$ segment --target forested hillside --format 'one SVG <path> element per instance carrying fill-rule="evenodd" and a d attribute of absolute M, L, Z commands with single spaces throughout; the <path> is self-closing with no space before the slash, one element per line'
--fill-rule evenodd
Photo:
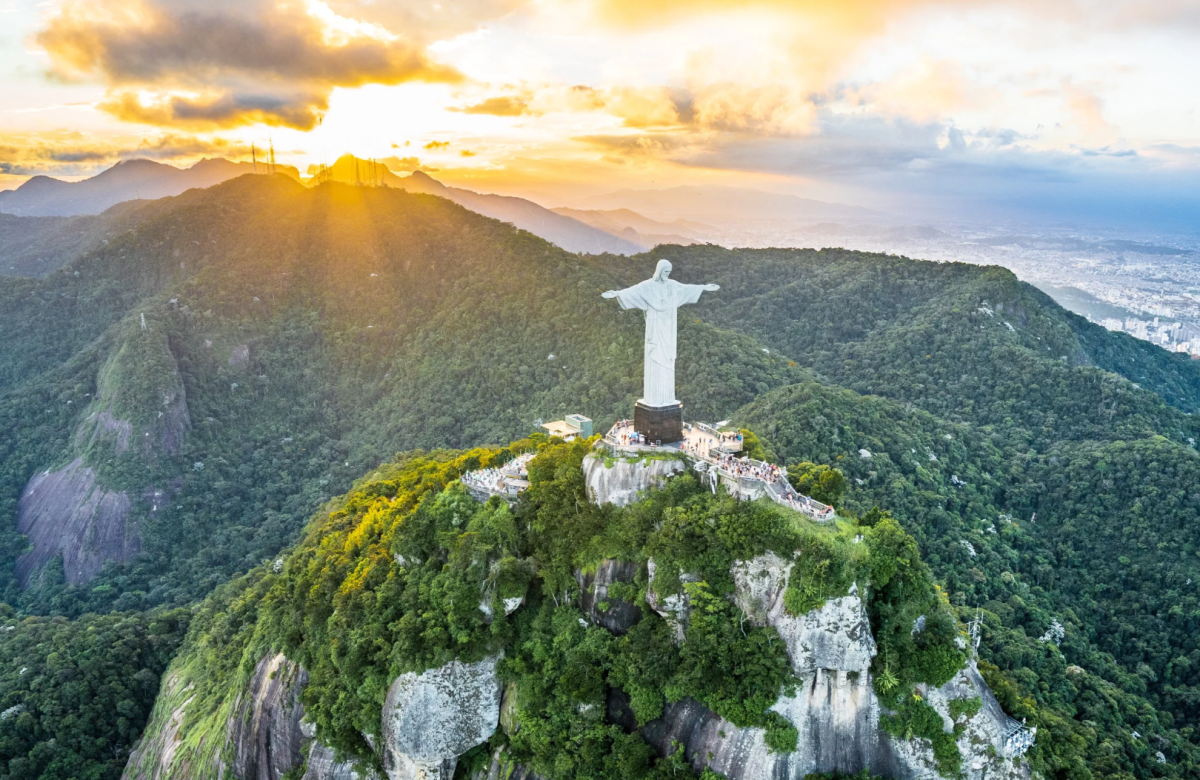
<path fill-rule="evenodd" d="M 433 196 L 332 184 L 309 190 L 284 177 L 253 176 L 139 205 L 116 230 L 87 242 L 74 261 L 44 278 L 0 278 L 0 510 L 3 598 L 19 614 L 76 615 L 187 606 L 294 543 L 311 512 L 398 451 L 504 442 L 526 435 L 538 421 L 579 410 L 604 427 L 629 413 L 641 387 L 642 321 L 598 294 L 648 277 L 657 257 L 670 258 L 680 281 L 719 283 L 721 291 L 680 312 L 678 383 L 689 420 L 736 419 L 760 434 L 783 462 L 810 461 L 836 466 L 849 476 L 848 512 L 889 507 L 912 534 L 964 620 L 984 610 L 984 656 L 1005 672 L 1010 698 L 1056 736 L 1047 760 L 1057 776 L 1153 775 L 1189 757 L 1200 683 L 1193 518 L 1200 504 L 1194 411 L 1200 407 L 1200 370 L 1189 360 L 1092 326 L 1003 270 L 832 250 L 726 250 L 710 246 L 668 247 L 634 258 L 577 255 Z M 19 499 L 34 478 L 64 504 Z M 1061 652 L 1039 640 L 1055 619 L 1066 628 Z M 90 497 L 113 511 L 79 513 Z"/>
<path fill-rule="evenodd" d="M 723 493 L 714 496 L 692 475 L 680 476 L 632 507 L 590 504 L 581 465 L 593 446 L 587 439 L 567 444 L 541 437 L 498 448 L 404 454 L 366 477 L 355 490 L 315 516 L 292 553 L 223 587 L 202 605 L 185 648 L 173 666 L 171 691 L 186 687 L 191 697 L 166 696 L 156 709 L 151 735 L 157 741 L 172 722 L 181 748 L 138 757 L 140 767 L 168 760 L 167 774 L 193 780 L 218 776 L 226 730 L 260 661 L 280 653 L 307 671 L 301 702 L 316 736 L 293 759 L 299 766 L 321 749 L 334 748 L 340 758 L 381 776 L 387 736 L 379 718 L 393 680 L 408 672 L 420 673 L 456 661 L 475 663 L 504 651 L 496 673 L 506 689 L 505 726 L 464 757 L 460 776 L 489 764 L 494 750 L 550 780 L 596 777 L 649 780 L 692 775 L 681 751 L 658 755 L 638 729 L 662 717 L 670 703 L 693 698 L 735 727 L 761 727 L 774 754 L 798 751 L 798 730 L 770 706 L 802 684 L 792 671 L 786 643 L 773 626 L 753 624 L 732 600 L 737 589 L 730 566 L 767 554 L 798 558 L 785 581 L 789 614 L 802 615 L 858 591 L 855 582 L 873 582 L 863 619 L 880 644 L 875 691 L 896 713 L 882 726 L 900 739 L 932 739 L 939 775 L 955 778 L 965 759 L 935 713 L 912 694 L 917 685 L 943 686 L 968 662 L 961 633 L 912 540 L 895 520 L 824 525 L 768 502 L 741 502 Z M 466 470 L 503 463 L 518 452 L 533 452 L 530 489 L 513 508 L 497 497 L 481 505 L 456 479 Z M 585 606 L 581 576 L 617 559 L 628 567 L 628 576 L 610 585 L 596 608 Z M 672 622 L 645 604 L 648 592 L 658 599 L 687 599 L 692 606 L 681 641 L 672 641 Z M 611 689 L 622 693 L 630 722 L 613 718 Z M 595 616 L 620 609 L 621 629 L 611 633 Z M 919 617 L 923 631 L 909 631 Z"/>
<path fill-rule="evenodd" d="M 44 280 L 13 280 L 0 315 L 14 336 L 0 347 L 0 377 L 7 378 L 6 412 L 18 436 L 42 451 L 37 464 L 19 444 L 5 461 L 6 497 L 12 502 L 36 470 L 83 457 L 104 485 L 130 495 L 159 497 L 131 502 L 143 549 L 135 561 L 64 589 L 44 575 L 40 587 L 9 598 L 38 600 L 38 610 L 102 609 L 124 596 L 123 608 L 188 602 L 288 543 L 314 506 L 348 484 L 349 478 L 403 448 L 503 440 L 532 429 L 536 420 L 582 409 L 603 420 L 625 412 L 640 385 L 641 324 L 598 297 L 611 277 L 534 237 L 431 196 L 330 185 L 311 192 L 287 180 L 250 177 L 160 203 L 136 226 Z M 690 322 L 681 358 L 700 369 L 681 379 L 690 407 L 711 418 L 726 416 L 763 389 L 796 380 L 798 370 L 765 354 L 747 337 Z"/>
<path fill-rule="evenodd" d="M 983 656 L 1009 675 L 1016 685 L 992 684 L 1010 712 L 1036 719 L 1047 733 L 1055 768 L 1068 777 L 1086 769 L 1101 776 L 1124 770 L 1142 776 L 1153 767 L 1159 750 L 1172 762 L 1194 760 L 1195 680 L 1189 673 L 1196 657 L 1193 630 L 1200 605 L 1192 579 L 1200 580 L 1194 529 L 1200 456 L 1192 449 L 1153 435 L 1139 442 L 1060 442 L 1041 457 L 1023 445 L 1011 446 L 990 430 L 944 421 L 907 405 L 814 384 L 801 384 L 768 393 L 738 413 L 737 420 L 763 434 L 783 461 L 813 460 L 835 466 L 848 477 L 845 508 L 864 516 L 885 506 L 914 531 L 924 556 L 943 581 L 961 620 L 983 619 Z M 1050 629 L 1057 622 L 1065 631 L 1055 639 Z"/>

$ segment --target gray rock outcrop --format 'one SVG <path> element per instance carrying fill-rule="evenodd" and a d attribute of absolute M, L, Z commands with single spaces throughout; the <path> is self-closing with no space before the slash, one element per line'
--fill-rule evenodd
<path fill-rule="evenodd" d="M 1007 757 L 1004 743 L 1007 725 L 1012 722 L 1006 715 L 978 671 L 974 659 L 947 684 L 938 688 L 920 686 L 924 699 L 943 716 L 945 730 L 950 731 L 954 725 L 949 708 L 950 700 L 980 697 L 981 705 L 979 712 L 969 718 L 959 716 L 964 728 L 957 741 L 963 760 L 963 768 L 967 777 L 973 779 L 1028 777 L 1028 764 L 1017 766 L 1013 760 Z M 915 770 L 932 767 L 929 754 L 913 750 L 913 742 L 896 744 L 896 754 Z"/>
<path fill-rule="evenodd" d="M 664 756 L 675 742 L 682 744 L 696 769 L 707 766 L 733 780 L 802 780 L 809 772 L 851 774 L 867 769 L 872 773 L 903 779 L 938 777 L 931 747 L 925 739 L 897 740 L 879 729 L 881 708 L 871 685 L 869 668 L 876 649 L 865 610 L 856 590 L 802 616 L 788 616 L 782 602 L 793 563 L 770 553 L 731 567 L 736 587 L 735 602 L 756 624 L 775 626 L 786 644 L 789 658 L 799 680 L 795 696 L 781 696 L 772 709 L 790 721 L 798 730 L 798 749 L 788 755 L 773 753 L 766 746 L 762 728 L 738 728 L 690 698 L 668 705 L 662 718 L 647 725 L 641 733 Z M 1003 738 L 1007 720 L 972 663 L 944 686 L 921 691 L 927 700 L 942 716 L 947 733 L 955 726 L 948 713 L 950 700 L 980 697 L 984 706 L 967 722 L 958 740 L 966 780 L 1027 780 L 1029 764 L 1004 757 Z"/>
<path fill-rule="evenodd" d="M 655 586 L 656 562 L 651 558 L 647 562 L 649 581 L 649 585 L 646 595 L 646 603 L 665 620 L 672 630 L 676 644 L 683 643 L 689 623 L 691 604 L 689 596 L 684 589 L 677 593 L 663 596 L 657 593 Z M 699 581 L 699 577 L 693 573 L 680 573 L 680 584 Z"/>
<path fill-rule="evenodd" d="M 304 762 L 304 748 L 313 735 L 312 728 L 302 722 L 303 708 L 299 698 L 308 679 L 306 672 L 281 654 L 260 659 L 249 683 L 236 704 L 227 725 L 227 742 L 231 747 L 233 776 L 242 780 L 279 780 L 289 770 Z"/>
<path fill-rule="evenodd" d="M 165 780 L 172 777 L 176 752 L 181 743 L 179 735 L 187 705 L 191 702 L 191 686 L 185 685 L 177 672 L 172 671 L 164 677 L 150 720 L 143 734 L 131 754 L 123 771 L 122 780 Z"/>
<path fill-rule="evenodd" d="M 583 468 L 588 498 L 594 503 L 625 506 L 638 500 L 639 495 L 650 489 L 661 487 L 669 477 L 684 472 L 688 466 L 682 460 L 668 459 L 645 459 L 632 462 L 623 458 L 613 458 L 609 464 L 603 454 L 593 453 L 584 459 Z"/>
<path fill-rule="evenodd" d="M 32 549 L 18 560 L 15 572 L 22 586 L 27 585 L 32 574 L 56 555 L 62 554 L 65 580 L 71 584 L 86 583 L 100 571 L 107 560 L 126 562 L 140 550 L 141 541 L 137 529 L 128 522 L 132 502 L 126 492 L 106 490 L 97 484 L 95 471 L 77 458 L 59 470 L 43 472 L 33 477 L 22 492 L 17 508 L 17 529 L 28 536 Z"/>
<path fill-rule="evenodd" d="M 794 563 L 783 559 L 771 552 L 748 561 L 739 561 L 731 568 L 736 587 L 735 603 L 758 625 L 774 626 L 786 644 L 795 674 L 802 677 L 813 674 L 821 669 L 838 670 L 845 673 L 865 673 L 870 667 L 876 648 L 864 607 L 855 584 L 847 596 L 828 600 L 823 606 L 804 615 L 794 616 L 787 614 L 784 604 L 784 595 Z"/>
<path fill-rule="evenodd" d="M 307 758 L 306 771 L 301 780 L 380 780 L 379 776 L 373 771 L 353 762 L 337 762 L 334 750 L 318 741 L 312 741 Z"/>
<path fill-rule="evenodd" d="M 308 759 L 304 780 L 379 780 L 371 771 L 353 763 L 336 761 L 334 751 L 313 738 L 313 728 L 303 720 L 304 712 L 300 697 L 308 677 L 301 667 L 280 654 L 265 656 L 259 661 L 248 684 L 235 696 L 215 748 L 189 739 L 181 732 L 193 692 L 176 670 L 165 677 L 149 723 L 125 767 L 121 780 L 219 780 L 230 777 L 239 780 L 278 780 Z"/>
<path fill-rule="evenodd" d="M 605 559 L 598 564 L 594 572 L 575 571 L 575 578 L 582 592 L 581 610 L 586 613 L 593 624 L 600 625 L 617 635 L 624 634 L 641 618 L 641 609 L 634 603 L 609 597 L 609 587 L 617 582 L 632 583 L 638 572 L 638 564 L 610 559 Z M 606 605 L 608 609 L 600 610 L 599 605 Z"/>
<path fill-rule="evenodd" d="M 502 656 L 498 654 L 472 664 L 455 661 L 420 674 L 406 673 L 392 682 L 384 705 L 382 719 L 384 765 L 390 780 L 452 780 L 459 755 L 491 737 L 499 722 L 501 692 L 495 666 Z"/>

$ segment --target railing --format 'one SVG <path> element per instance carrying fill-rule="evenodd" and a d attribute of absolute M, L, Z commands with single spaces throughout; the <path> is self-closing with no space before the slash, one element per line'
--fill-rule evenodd
<path fill-rule="evenodd" d="M 703 454 L 698 450 L 680 449 L 680 453 L 695 462 L 702 463 L 722 477 L 739 484 L 745 481 L 750 486 L 764 486 L 766 495 L 776 503 L 801 512 L 821 522 L 832 520 L 836 515 L 834 508 L 826 505 L 796 491 L 787 480 L 787 469 L 746 457 L 738 459 L 727 453 L 724 458 Z M 604 435 L 602 442 L 614 452 L 622 450 L 636 452 L 659 450 L 654 444 L 622 443 L 618 435 L 625 429 L 632 429 L 633 420 L 620 420 Z M 720 433 L 710 426 L 702 423 L 693 423 L 694 427 L 707 434 L 720 437 Z"/>
<path fill-rule="evenodd" d="M 512 485 L 508 480 L 516 479 L 525 480 L 528 474 L 528 464 L 536 454 L 531 452 L 522 454 L 500 466 L 466 472 L 460 476 L 461 482 L 471 491 L 485 497 L 499 496 L 511 501 L 515 494 L 522 491 L 524 487 Z"/>

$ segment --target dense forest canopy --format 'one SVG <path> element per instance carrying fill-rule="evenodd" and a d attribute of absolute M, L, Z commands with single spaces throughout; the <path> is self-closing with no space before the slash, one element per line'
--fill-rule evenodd
<path fill-rule="evenodd" d="M 1195 409 L 1200 408 L 1200 368 L 1191 360 L 1091 325 L 1003 270 L 835 250 L 728 250 L 713 246 L 665 247 L 637 258 L 578 256 L 436 197 L 338 185 L 307 190 L 283 177 L 247 177 L 121 212 L 69 264 L 43 278 L 0 278 L 0 515 L 0 567 L 5 599 L 19 616 L 141 611 L 149 622 L 162 610 L 187 606 L 294 543 L 312 512 L 398 451 L 471 446 L 520 439 L 540 421 L 577 410 L 595 419 L 599 430 L 628 413 L 640 389 L 642 322 L 599 298 L 599 292 L 645 279 L 660 256 L 670 259 L 681 282 L 717 282 L 723 289 L 680 315 L 679 393 L 692 420 L 734 418 L 783 463 L 830 467 L 845 474 L 844 512 L 864 516 L 878 504 L 911 533 L 962 620 L 983 616 L 983 657 L 996 668 L 994 686 L 1010 708 L 1044 723 L 1046 771 L 1061 777 L 1186 775 L 1200 697 L 1194 518 L 1198 503 Z M 84 581 L 71 582 L 55 557 L 22 588 L 13 565 L 27 547 L 15 524 L 20 496 L 32 477 L 76 460 L 94 471 L 98 485 L 127 496 L 141 551 Z M 1066 629 L 1061 643 L 1039 641 L 1055 621 Z"/>
<path fill-rule="evenodd" d="M 730 565 L 770 552 L 797 559 L 786 585 L 790 614 L 800 615 L 850 593 L 855 583 L 875 582 L 866 598 L 872 629 L 880 644 L 878 692 L 896 711 L 887 728 L 933 739 L 941 773 L 953 778 L 962 759 L 951 735 L 921 724 L 930 707 L 914 702 L 915 684 L 944 685 L 968 659 L 956 641 L 962 633 L 909 535 L 890 516 L 862 528 L 851 521 L 827 526 L 766 501 L 745 502 L 710 492 L 692 475 L 683 475 L 631 507 L 599 506 L 587 500 L 581 466 L 594 442 L 535 438 L 499 449 L 407 453 L 382 467 L 310 523 L 303 540 L 279 565 L 260 566 L 204 602 L 173 673 L 193 691 L 178 738 L 189 747 L 172 758 L 181 765 L 204 765 L 227 715 L 262 656 L 282 652 L 309 674 L 302 702 L 321 742 L 368 767 L 379 767 L 380 713 L 391 681 L 403 673 L 424 671 L 456 659 L 473 662 L 504 650 L 499 672 L 520 728 L 502 729 L 472 754 L 463 771 L 500 749 L 549 780 L 604 777 L 634 780 L 671 777 L 681 769 L 674 756 L 658 757 L 646 741 L 606 717 L 609 688 L 627 696 L 631 716 L 639 727 L 663 715 L 665 703 L 694 698 L 736 726 L 762 726 L 772 751 L 795 752 L 799 733 L 771 707 L 781 694 L 794 695 L 797 684 L 783 642 L 773 626 L 754 626 L 729 598 L 734 589 Z M 589 622 L 581 606 L 579 575 L 610 558 L 636 564 L 634 580 L 613 585 L 607 598 L 634 605 L 637 622 L 619 636 Z M 481 505 L 456 479 L 466 470 L 498 464 L 527 450 L 537 453 L 529 468 L 532 486 L 513 507 L 496 497 Z M 649 590 L 661 599 L 686 592 L 692 606 L 683 642 L 677 645 L 667 621 L 646 604 Z M 525 602 L 510 616 L 502 601 L 516 598 Z M 923 616 L 923 632 L 910 629 Z M 647 577 L 651 558 L 658 574 Z"/>

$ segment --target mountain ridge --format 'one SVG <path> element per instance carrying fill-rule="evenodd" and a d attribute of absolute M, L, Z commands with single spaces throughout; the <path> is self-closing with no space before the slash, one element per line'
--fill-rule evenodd
<path fill-rule="evenodd" d="M 38 275 L 48 272 L 88 246 L 88 240 L 69 242 L 56 252 L 30 252 L 22 246 L 43 233 L 61 230 L 64 224 L 22 224 L 16 217 L 74 217 L 102 215 L 100 220 L 85 220 L 84 236 L 89 236 L 86 226 L 105 233 L 102 223 L 109 209 L 124 202 L 126 213 L 134 201 L 177 196 L 189 189 L 210 187 L 239 176 L 258 172 L 250 163 L 234 163 L 220 158 L 204 159 L 186 170 L 144 159 L 125 160 L 93 177 L 79 182 L 67 182 L 43 176 L 33 177 L 15 190 L 0 192 L 0 238 L 11 239 L 0 246 L 0 272 L 17 275 L 23 272 Z M 524 198 L 477 193 L 445 185 L 420 171 L 404 177 L 394 174 L 383 164 L 346 155 L 307 182 L 312 185 L 331 180 L 353 185 L 377 184 L 446 198 L 486 216 L 514 224 L 572 252 L 633 254 L 643 250 L 641 244 L 556 213 Z M 277 165 L 276 172 L 301 182 L 298 171 L 291 166 Z"/>
<path fill-rule="evenodd" d="M 0 211 L 20 216 L 74 216 L 99 214 L 120 202 L 137 199 L 154 199 L 177 195 L 188 189 L 208 187 L 254 170 L 251 163 L 236 163 L 220 158 L 205 158 L 185 170 L 141 157 L 119 162 L 95 176 L 76 182 L 68 182 L 46 176 L 34 176 L 14 190 L 0 191 Z M 278 171 L 299 181 L 299 173 L 293 166 L 276 165 Z"/>
<path fill-rule="evenodd" d="M 642 281 L 663 256 L 681 281 L 721 284 L 721 292 L 680 317 L 678 386 L 690 420 L 736 419 L 793 467 L 806 458 L 847 475 L 844 510 L 861 518 L 886 507 L 914 538 L 961 622 L 983 622 L 980 670 L 1007 712 L 1038 726 L 1046 775 L 1186 777 L 1198 761 L 1188 730 L 1198 721 L 1194 620 L 1196 472 L 1200 381 L 1193 362 L 1085 322 L 1003 269 L 833 250 L 728 250 L 713 246 L 663 247 L 653 255 L 581 257 L 438 196 L 331 183 L 309 189 L 285 177 L 247 176 L 164 200 L 139 203 L 126 226 L 44 278 L 0 278 L 0 445 L 0 510 L 13 521 L 0 536 L 7 602 L 16 615 L 130 611 L 143 615 L 193 602 L 237 575 L 280 558 L 316 510 L 394 452 L 513 440 L 543 420 L 580 410 L 603 427 L 627 413 L 639 392 L 644 333 L 641 321 L 600 298 L 601 291 Z M 125 562 L 112 558 L 86 582 L 68 582 L 61 556 L 51 556 L 23 590 L 12 574 L 28 543 L 16 530 L 21 494 L 37 474 L 62 471 L 77 458 L 95 473 L 94 486 L 126 494 L 142 548 Z M 27 636 L 18 625 L 1 643 Z"/>

